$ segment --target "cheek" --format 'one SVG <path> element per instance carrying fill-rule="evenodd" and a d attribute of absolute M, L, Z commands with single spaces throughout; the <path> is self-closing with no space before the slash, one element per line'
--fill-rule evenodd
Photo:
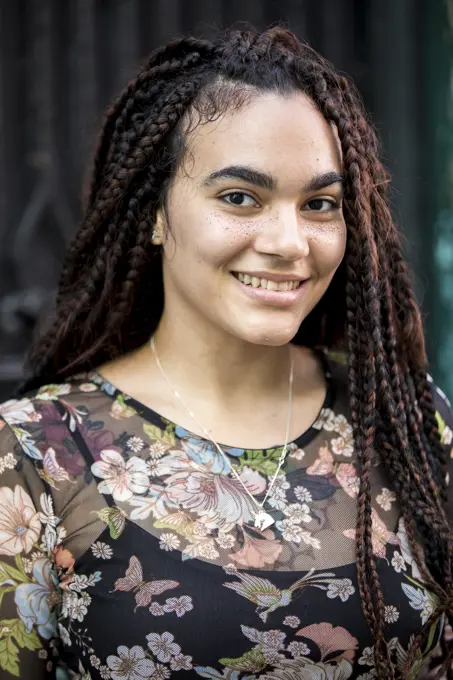
<path fill-rule="evenodd" d="M 326 223 L 321 226 L 316 225 L 316 228 L 309 229 L 307 233 L 310 243 L 312 253 L 319 275 L 326 275 L 333 274 L 336 269 L 340 264 L 344 257 L 346 248 L 347 232 L 345 224 L 340 224 L 336 223 Z"/>
<path fill-rule="evenodd" d="M 196 238 L 196 246 L 198 258 L 201 260 L 210 262 L 213 266 L 220 266 L 230 261 L 240 252 L 245 249 L 254 238 L 257 227 L 256 222 L 239 219 L 229 216 L 228 219 L 214 214 L 200 219 L 198 223 L 198 232 Z"/>

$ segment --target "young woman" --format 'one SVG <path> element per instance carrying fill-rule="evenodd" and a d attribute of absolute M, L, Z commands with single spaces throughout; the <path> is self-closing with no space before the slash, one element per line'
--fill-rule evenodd
<path fill-rule="evenodd" d="M 31 374 L 12 399 L 0 405 L 0 595 L 1 599 L 0 662 L 2 677 L 53 678 L 278 680 L 417 677 L 441 639 L 453 613 L 452 542 L 447 507 L 453 417 L 447 400 L 428 378 L 421 321 L 386 198 L 388 179 L 379 160 L 377 142 L 352 83 L 283 27 L 264 31 L 231 31 L 214 42 L 185 38 L 158 49 L 108 112 L 97 151 L 84 220 L 63 266 L 54 322 L 36 341 L 30 357 Z"/>

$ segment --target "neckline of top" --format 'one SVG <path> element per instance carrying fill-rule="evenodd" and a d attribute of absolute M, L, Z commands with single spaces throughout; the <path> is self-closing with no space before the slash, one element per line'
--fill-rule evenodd
<path fill-rule="evenodd" d="M 84 374 L 89 380 L 97 385 L 103 393 L 107 395 L 112 401 L 116 401 L 118 397 L 122 396 L 124 401 L 145 420 L 152 425 L 160 427 L 164 424 L 164 429 L 170 426 L 175 432 L 177 437 L 191 438 L 199 441 L 208 442 L 212 445 L 211 441 L 205 437 L 184 428 L 155 410 L 136 399 L 117 387 L 94 369 Z M 302 448 L 306 446 L 314 439 L 321 429 L 317 424 L 322 421 L 322 414 L 327 409 L 332 409 L 335 402 L 335 387 L 332 377 L 332 372 L 327 354 L 321 349 L 315 348 L 314 351 L 322 363 L 326 385 L 326 391 L 324 401 L 313 423 L 302 433 L 287 443 L 290 448 Z M 246 450 L 245 448 L 236 447 L 218 442 L 219 446 L 224 450 L 226 454 L 230 453 L 237 457 L 239 452 Z M 277 444 L 273 446 L 256 450 L 269 451 L 282 448 L 283 444 Z"/>

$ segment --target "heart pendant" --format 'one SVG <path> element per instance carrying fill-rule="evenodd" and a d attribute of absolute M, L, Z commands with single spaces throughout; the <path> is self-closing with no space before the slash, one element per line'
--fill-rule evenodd
<path fill-rule="evenodd" d="M 262 532 L 264 530 L 274 523 L 274 519 L 267 513 L 263 510 L 262 510 L 255 514 L 255 527 L 259 528 Z"/>

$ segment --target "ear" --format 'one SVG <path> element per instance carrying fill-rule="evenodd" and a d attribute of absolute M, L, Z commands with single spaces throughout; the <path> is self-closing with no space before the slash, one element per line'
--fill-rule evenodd
<path fill-rule="evenodd" d="M 162 209 L 158 208 L 155 219 L 154 226 L 152 234 L 152 245 L 159 246 L 163 244 L 164 238 L 166 220 Z"/>

